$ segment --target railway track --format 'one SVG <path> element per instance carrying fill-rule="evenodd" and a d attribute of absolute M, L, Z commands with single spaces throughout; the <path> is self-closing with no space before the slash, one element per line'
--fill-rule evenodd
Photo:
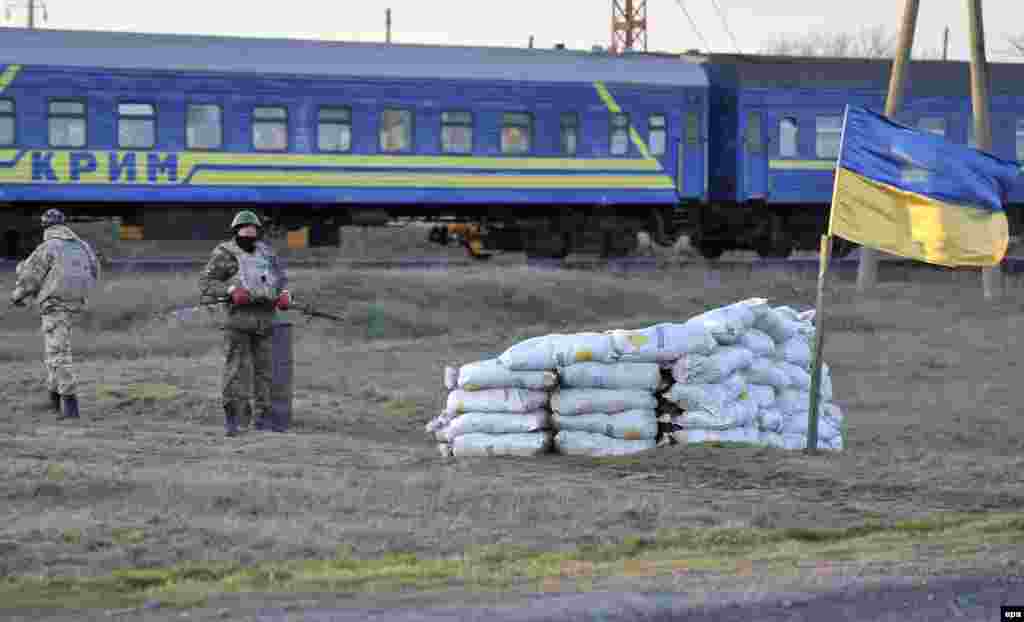
<path fill-rule="evenodd" d="M 769 273 L 816 274 L 819 260 L 815 257 L 793 257 L 786 259 L 755 259 L 733 258 L 713 261 L 691 258 L 630 257 L 610 260 L 585 258 L 562 260 L 524 259 L 520 262 L 494 265 L 525 265 L 540 269 L 563 270 L 628 272 L 643 273 L 692 266 L 701 266 L 712 272 Z M 443 270 L 493 265 L 465 259 L 454 259 L 443 257 L 407 257 L 403 258 L 363 260 L 292 260 L 286 264 L 292 269 L 333 267 L 360 270 L 380 269 L 387 270 Z M 207 260 L 191 257 L 113 259 L 103 266 L 107 273 L 171 273 L 199 271 Z M 950 272 L 944 268 L 907 260 L 889 259 L 879 261 L 879 273 L 882 277 L 927 272 Z M 856 273 L 859 261 L 855 256 L 842 259 L 833 259 L 829 271 L 841 277 Z M 1024 272 L 1024 257 L 1007 257 L 1003 263 L 1003 272 L 1009 275 Z M 13 272 L 18 262 L 8 259 L 0 259 L 0 272 Z"/>

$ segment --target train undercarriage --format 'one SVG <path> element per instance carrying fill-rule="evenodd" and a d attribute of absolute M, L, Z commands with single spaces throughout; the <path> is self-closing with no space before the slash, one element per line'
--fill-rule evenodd
<path fill-rule="evenodd" d="M 339 246 L 341 228 L 349 226 L 384 226 L 400 218 L 436 223 L 428 235 L 430 241 L 443 245 L 461 244 L 470 256 L 484 261 L 499 252 L 523 252 L 529 257 L 561 259 L 572 253 L 595 253 L 608 258 L 631 255 L 638 248 L 638 233 L 644 232 L 659 246 L 673 246 L 682 235 L 690 236 L 690 245 L 703 257 L 714 260 L 729 250 L 752 250 L 765 258 L 786 258 L 795 250 L 817 250 L 827 215 L 826 206 L 722 205 L 683 204 L 676 208 L 646 205 L 579 207 L 555 206 L 414 206 L 276 205 L 270 208 L 248 203 L 193 206 L 154 204 L 61 205 L 72 220 L 119 218 L 121 239 L 172 240 L 222 240 L 228 236 L 227 225 L 238 209 L 254 209 L 278 231 L 287 231 L 288 245 L 298 247 Z M 50 204 L 0 205 L 0 255 L 21 259 L 42 240 L 37 218 Z M 833 254 L 844 257 L 856 246 L 837 238 Z"/>

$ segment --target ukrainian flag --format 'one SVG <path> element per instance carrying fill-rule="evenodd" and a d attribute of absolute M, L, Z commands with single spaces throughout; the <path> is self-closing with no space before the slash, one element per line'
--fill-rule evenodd
<path fill-rule="evenodd" d="M 995 266 L 1004 258 L 1008 244 L 1008 223 L 1003 205 L 1020 171 L 1016 162 L 1002 160 L 980 151 L 948 142 L 940 136 L 899 125 L 880 115 L 858 107 L 847 106 L 828 232 L 861 245 L 897 255 L 946 266 Z"/>

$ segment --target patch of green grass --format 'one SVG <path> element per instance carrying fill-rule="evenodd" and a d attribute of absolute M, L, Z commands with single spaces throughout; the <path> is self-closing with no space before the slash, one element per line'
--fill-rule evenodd
<path fill-rule="evenodd" d="M 50 481 L 57 482 L 64 480 L 66 473 L 65 467 L 60 464 L 48 464 L 46 472 L 46 479 Z"/>
<path fill-rule="evenodd" d="M 62 540 L 67 544 L 77 545 L 81 543 L 82 534 L 80 529 L 76 528 L 73 528 L 62 531 Z"/>
<path fill-rule="evenodd" d="M 615 544 L 581 546 L 571 551 L 539 552 L 520 546 L 495 545 L 473 549 L 454 559 L 424 559 L 410 553 L 392 553 L 376 559 L 355 559 L 342 547 L 335 558 L 261 563 L 249 566 L 230 563 L 190 563 L 167 568 L 118 570 L 107 577 L 92 578 L 58 577 L 10 577 L 0 580 L 0 602 L 9 607 L 77 608 L 102 603 L 104 607 L 137 605 L 147 600 L 158 600 L 166 606 L 196 605 L 213 594 L 232 592 L 308 593 L 313 592 L 368 592 L 405 589 L 429 590 L 459 585 L 481 589 L 500 589 L 519 583 L 554 581 L 561 577 L 588 578 L 623 575 L 648 576 L 694 570 L 728 573 L 755 563 L 771 572 L 784 573 L 809 562 L 836 561 L 853 562 L 900 561 L 914 558 L 921 546 L 942 547 L 946 561 L 977 557 L 984 546 L 1024 541 L 1024 517 L 1020 514 L 943 514 L 885 525 L 878 521 L 843 529 L 816 529 L 698 528 L 665 530 L 650 538 L 628 537 Z"/>
<path fill-rule="evenodd" d="M 121 545 L 142 543 L 145 539 L 145 534 L 144 530 L 136 528 L 116 528 L 112 530 L 112 536 L 113 541 Z"/>
<path fill-rule="evenodd" d="M 415 401 L 404 399 L 391 399 L 384 403 L 383 408 L 384 412 L 389 415 L 399 417 L 411 417 L 416 415 L 418 410 L 418 405 Z"/>
<path fill-rule="evenodd" d="M 111 385 L 101 384 L 96 386 L 96 396 L 98 401 L 120 401 L 124 400 L 137 401 L 153 400 L 158 401 L 169 401 L 179 396 L 182 392 L 179 388 L 172 385 L 157 383 L 135 383 L 126 385 Z"/>

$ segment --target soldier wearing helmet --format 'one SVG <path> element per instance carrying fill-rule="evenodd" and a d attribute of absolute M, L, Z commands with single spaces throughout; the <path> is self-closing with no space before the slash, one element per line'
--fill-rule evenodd
<path fill-rule="evenodd" d="M 203 303 L 227 303 L 226 318 L 224 323 L 226 356 L 223 380 L 223 401 L 226 435 L 234 436 L 247 429 L 252 411 L 251 399 L 255 402 L 256 419 L 254 427 L 259 430 L 286 431 L 287 422 L 274 419 L 271 400 L 272 366 L 272 322 L 276 309 L 287 309 L 291 302 L 285 270 L 270 245 L 262 240 L 263 226 L 256 214 L 248 210 L 237 213 L 231 224 L 234 239 L 216 246 L 199 279 L 199 286 Z"/>
<path fill-rule="evenodd" d="M 92 247 L 66 226 L 64 214 L 58 209 L 49 209 L 42 215 L 43 241 L 26 260 L 18 265 L 16 284 L 10 298 L 11 304 L 22 307 L 32 295 L 41 313 L 49 396 L 49 406 L 58 413 L 58 419 L 80 419 L 75 376 L 72 369 L 71 335 L 73 321 L 87 305 L 87 296 L 100 278 L 100 266 Z"/>

